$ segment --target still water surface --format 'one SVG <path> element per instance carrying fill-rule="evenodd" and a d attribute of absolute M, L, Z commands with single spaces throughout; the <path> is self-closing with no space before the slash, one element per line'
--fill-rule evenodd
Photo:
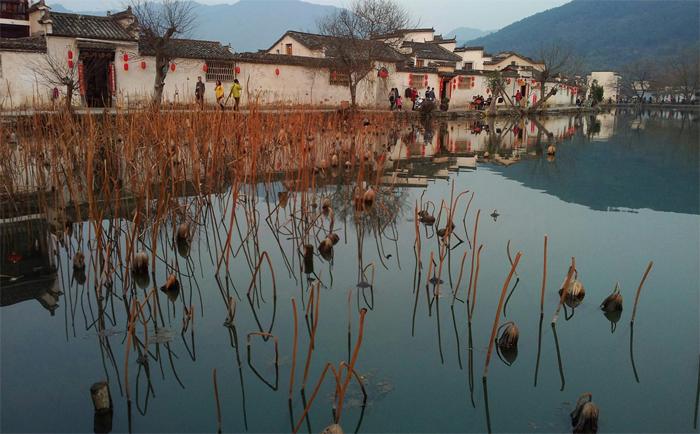
<path fill-rule="evenodd" d="M 698 380 L 700 223 L 697 113 L 652 112 L 638 113 L 617 112 L 590 118 L 551 118 L 539 120 L 559 145 L 555 159 L 548 159 L 533 141 L 536 131 L 527 120 L 514 131 L 502 126 L 504 155 L 520 154 L 520 161 L 507 167 L 484 161 L 474 170 L 450 171 L 447 178 L 431 176 L 428 159 L 462 151 L 494 151 L 467 121 L 457 121 L 405 130 L 395 156 L 400 167 L 429 174 L 428 188 L 398 188 L 387 202 L 389 219 L 360 225 L 336 207 L 336 229 L 340 237 L 332 265 L 317 256 L 314 269 L 322 281 L 319 322 L 306 395 L 307 399 L 326 362 L 348 360 L 348 298 L 354 346 L 360 308 L 367 308 L 363 340 L 355 370 L 364 377 L 369 400 L 364 407 L 358 385 L 351 383 L 341 421 L 346 432 L 486 432 L 560 432 L 570 430 L 568 415 L 580 393 L 591 392 L 600 410 L 600 432 L 693 432 Z M 223 326 L 227 311 L 218 288 L 206 242 L 218 229 L 210 224 L 197 231 L 188 263 L 178 256 L 182 269 L 192 270 L 192 279 L 183 279 L 181 295 L 173 304 L 160 297 L 167 323 L 155 340 L 151 329 L 149 362 L 140 365 L 132 352 L 128 360 L 132 403 L 129 417 L 124 388 L 125 308 L 118 300 L 106 309 L 116 316 L 99 335 L 94 324 L 97 305 L 91 285 L 75 282 L 66 248 L 58 248 L 57 299 L 46 301 L 46 291 L 30 296 L 4 294 L 1 318 L 1 427 L 3 432 L 92 432 L 93 413 L 89 390 L 93 382 L 108 379 L 114 403 L 112 431 L 159 432 L 203 432 L 217 429 L 211 369 L 217 370 L 223 429 L 228 432 L 289 432 L 304 410 L 299 390 L 309 339 L 303 312 L 309 297 L 307 280 L 289 274 L 277 241 L 268 225 L 259 223 L 259 249 L 268 251 L 276 273 L 277 299 L 272 300 L 271 275 L 263 265 L 262 302 L 255 304 L 260 326 L 245 295 L 252 275 L 241 250 L 230 266 L 232 282 L 239 295 L 234 329 Z M 459 300 L 452 307 L 452 286 L 457 282 L 462 256 L 468 252 L 458 298 L 465 299 L 472 240 L 467 242 L 461 220 L 469 194 L 462 199 L 454 221 L 463 244 L 450 246 L 439 297 L 431 301 L 425 288 L 430 252 L 438 256 L 439 242 L 432 228 L 421 227 L 423 267 L 418 297 L 415 293 L 414 203 L 449 201 L 452 184 L 456 194 L 467 189 L 475 194 L 465 221 L 471 237 L 476 210 L 481 210 L 478 238 L 483 245 L 477 300 L 471 327 L 467 327 L 467 306 Z M 517 287 L 500 322 L 515 321 L 521 331 L 517 357 L 509 367 L 494 355 L 489 369 L 487 404 L 481 378 L 501 287 L 510 268 L 507 251 L 508 240 L 512 255 L 521 250 Z M 558 292 L 572 256 L 587 295 L 568 321 L 562 312 L 554 334 L 550 322 L 559 301 Z M 319 432 L 331 422 L 333 394 L 330 381 L 323 386 L 301 431 Z M 300 307 L 296 384 L 290 417 L 287 395 L 292 358 L 292 296 Z M 619 281 L 625 305 L 620 321 L 610 324 L 598 307 Z M 279 340 L 279 365 L 276 371 L 272 342 L 252 337 L 252 367 L 247 362 L 246 334 L 269 328 L 275 306 L 273 333 Z M 543 322 L 539 318 L 544 234 L 548 235 L 548 268 Z M 630 323 L 634 295 L 649 260 L 655 262 L 642 290 L 632 337 Z M 260 187 L 258 208 L 261 220 L 275 207 L 277 196 Z M 194 333 L 180 334 L 184 304 L 194 304 Z M 45 227 L 37 223 L 30 233 L 13 241 L 24 245 Z M 294 254 L 287 236 L 279 236 L 288 260 Z M 11 247 L 3 241 L 3 270 Z M 372 287 L 361 283 L 371 279 L 372 263 L 376 271 Z M 157 272 L 158 286 L 166 279 L 164 269 Z M 341 188 L 332 184 L 325 187 L 328 195 Z M 274 385 L 278 373 L 278 391 L 268 386 L 259 377 Z M 87 251 L 87 225 L 82 250 Z"/>

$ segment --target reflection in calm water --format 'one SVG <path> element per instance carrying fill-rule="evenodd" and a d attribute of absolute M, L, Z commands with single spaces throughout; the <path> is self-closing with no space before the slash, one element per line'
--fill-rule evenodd
<path fill-rule="evenodd" d="M 287 168 L 254 183 L 222 182 L 207 186 L 186 156 L 162 172 L 166 200 L 124 196 L 102 197 L 99 210 L 85 188 L 44 184 L 51 170 L 39 164 L 12 174 L 14 195 L 29 198 L 1 206 L 1 430 L 9 432 L 88 431 L 195 432 L 215 430 L 218 407 L 225 432 L 318 432 L 338 419 L 346 432 L 559 432 L 571 430 L 569 415 L 581 393 L 591 392 L 600 411 L 600 428 L 608 432 L 684 432 L 695 429 L 700 382 L 698 363 L 699 162 L 697 113 L 672 111 L 633 112 L 619 111 L 592 116 L 527 119 L 466 119 L 381 125 L 373 131 L 349 130 L 342 137 L 319 130 L 307 142 L 328 143 L 340 159 L 308 170 Z M 495 312 L 500 332 L 516 324 L 519 335 L 515 350 L 499 344 L 480 392 L 478 381 L 487 357 Z M 114 407 L 108 418 L 91 415 L 90 385 L 102 380 L 108 381 Z M 574 306 L 558 294 L 568 277 L 586 287 Z M 102 172 L 130 173 L 128 161 L 104 154 Z M 621 296 L 622 311 L 602 312 L 599 306 L 613 290 Z M 281 132 L 265 157 L 275 165 L 287 139 Z M 499 311 L 500 293 L 517 252 L 521 258 Z M 650 259 L 655 262 L 640 292 L 633 330 L 630 324 L 637 289 Z M 141 275 L 131 257 L 142 250 L 147 256 Z M 238 171 L 245 154 L 224 163 Z M 546 323 L 559 308 L 565 312 L 551 328 Z M 12 158 L 23 159 L 21 139 L 12 150 Z M 86 256 L 84 270 L 74 264 L 79 251 Z M 545 153 L 550 144 L 557 148 L 554 157 Z M 123 184 L 142 182 L 123 176 Z M 216 368 L 217 395 L 211 381 Z"/>

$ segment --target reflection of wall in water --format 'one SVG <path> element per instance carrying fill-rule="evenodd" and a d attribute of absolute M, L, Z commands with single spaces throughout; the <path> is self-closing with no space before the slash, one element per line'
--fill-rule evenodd
<path fill-rule="evenodd" d="M 58 305 L 59 294 L 55 258 L 55 248 L 45 220 L 31 217 L 28 218 L 0 221 L 0 266 L 0 306 L 8 306 L 28 300 L 35 299 L 53 315 Z"/>

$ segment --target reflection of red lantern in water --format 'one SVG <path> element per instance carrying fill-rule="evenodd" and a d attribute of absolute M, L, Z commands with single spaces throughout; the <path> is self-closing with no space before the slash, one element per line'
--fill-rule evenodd
<path fill-rule="evenodd" d="M 275 70 L 275 75 L 278 76 L 280 75 L 280 70 L 281 69 L 277 68 Z"/>
<path fill-rule="evenodd" d="M 170 68 L 173 73 L 176 69 L 176 65 L 173 63 L 171 63 Z"/>
<path fill-rule="evenodd" d="M 74 68 L 74 64 L 73 60 L 68 60 L 68 65 L 69 69 L 73 70 L 72 69 Z"/>
<path fill-rule="evenodd" d="M 15 264 L 21 261 L 23 257 L 19 254 L 18 253 L 13 251 L 7 257 L 7 258 L 10 263 Z"/>

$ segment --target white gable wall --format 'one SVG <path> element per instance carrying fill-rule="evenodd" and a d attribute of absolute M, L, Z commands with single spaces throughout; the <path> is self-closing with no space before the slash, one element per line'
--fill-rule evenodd
<path fill-rule="evenodd" d="M 292 56 L 316 57 L 319 58 L 325 57 L 323 50 L 311 50 L 296 39 L 290 35 L 286 35 L 266 52 L 270 54 L 286 54 L 286 48 L 287 44 L 292 44 Z"/>

